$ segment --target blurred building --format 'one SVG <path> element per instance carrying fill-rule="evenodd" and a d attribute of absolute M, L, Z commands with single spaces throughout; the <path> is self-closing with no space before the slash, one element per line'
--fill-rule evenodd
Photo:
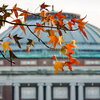
<path fill-rule="evenodd" d="M 18 27 L 13 30 L 12 31 L 12 27 L 10 27 L 4 32 L 0 35 L 0 40 L 4 39 L 4 41 L 12 41 L 8 38 L 4 38 L 10 33 L 13 37 L 16 34 L 21 37 L 25 38 L 20 40 L 21 45 L 21 49 L 15 44 L 11 44 L 11 48 L 15 51 L 14 52 L 18 57 L 18 59 L 13 59 L 14 62 L 15 60 L 15 65 L 11 66 L 9 62 L 2 57 L 2 55 L 0 55 L 0 100 L 100 100 L 100 29 L 90 24 L 86 24 L 85 30 L 87 34 L 88 38 L 87 40 L 82 34 L 81 34 L 79 30 L 73 32 L 69 31 L 64 34 L 65 43 L 66 42 L 71 42 L 71 40 L 76 40 L 78 48 L 76 50 L 75 48 L 75 53 L 73 56 L 79 59 L 79 61 L 84 65 L 82 66 L 73 66 L 73 71 L 69 71 L 67 67 L 63 68 L 66 70 L 64 72 L 60 72 L 60 70 L 58 75 L 55 75 L 53 67 L 53 60 L 50 58 L 54 55 L 55 55 L 62 61 L 67 59 L 67 58 L 59 53 L 59 51 L 55 50 L 51 50 L 46 47 L 31 34 L 27 28 L 26 36 L 19 27 Z M 35 47 L 31 47 L 31 52 L 25 52 L 27 38 L 32 39 L 33 39 L 35 43 Z M 28 17 L 27 22 L 29 24 L 33 24 L 40 21 L 40 17 L 32 15 Z M 46 44 L 49 39 L 46 33 L 41 33 L 41 38 Z M 76 14 L 70 13 L 62 13 L 70 18 L 74 17 L 79 18 L 80 18 L 80 16 Z M 31 27 L 31 30 L 33 30 L 33 27 Z M 10 55 L 6 55 L 7 58 Z"/>

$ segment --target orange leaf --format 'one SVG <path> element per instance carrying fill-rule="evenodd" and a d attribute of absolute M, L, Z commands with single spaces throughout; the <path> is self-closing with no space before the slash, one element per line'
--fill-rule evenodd
<path fill-rule="evenodd" d="M 67 52 L 70 53 L 72 53 L 73 55 L 74 51 L 72 48 L 76 48 L 75 41 L 74 39 L 72 42 L 68 43 L 66 43 L 65 47 L 67 48 Z"/>
<path fill-rule="evenodd" d="M 86 33 L 83 29 L 84 28 L 79 27 L 79 29 L 86 38 L 88 39 L 88 37 Z"/>
<path fill-rule="evenodd" d="M 11 43 L 9 42 L 3 42 L 0 46 L 2 46 L 4 52 L 5 54 L 6 50 L 12 50 L 9 45 Z"/>
<path fill-rule="evenodd" d="M 22 24 L 22 23 L 20 19 L 16 19 L 16 20 L 11 21 L 14 22 L 18 24 Z M 23 25 L 19 25 L 20 27 L 24 32 L 26 35 L 26 31 Z M 16 28 L 18 25 L 15 24 L 12 29 Z"/>
<path fill-rule="evenodd" d="M 30 46 L 26 46 L 26 52 L 30 52 Z"/>
<path fill-rule="evenodd" d="M 68 18 L 66 16 L 62 15 L 62 11 L 59 12 L 54 15 L 58 17 L 58 20 L 62 20 L 64 18 Z"/>
<path fill-rule="evenodd" d="M 37 26 L 35 27 L 34 32 L 37 32 L 38 33 L 38 37 L 40 37 L 40 33 L 41 31 L 45 31 L 46 30 L 42 27 L 44 24 L 45 23 L 39 24 L 41 23 L 36 23 Z"/>
<path fill-rule="evenodd" d="M 13 8 L 13 11 L 16 17 L 17 19 L 18 17 L 18 13 L 16 9 L 17 5 L 16 3 Z"/>
<path fill-rule="evenodd" d="M 72 25 L 74 25 L 70 20 L 68 23 L 68 27 L 72 30 Z"/>
<path fill-rule="evenodd" d="M 78 25 L 79 30 L 81 31 L 84 36 L 88 39 L 88 36 L 87 36 L 85 31 L 83 30 L 85 25 L 87 22 L 83 22 L 83 20 L 87 17 L 85 16 L 86 17 L 79 19 L 73 18 L 70 20 L 74 23 L 77 23 Z"/>
<path fill-rule="evenodd" d="M 62 42 L 64 42 L 63 37 L 62 36 L 58 36 L 58 43 L 61 47 L 62 46 Z"/>
<path fill-rule="evenodd" d="M 56 61 L 54 65 L 55 72 L 57 75 L 59 70 L 64 71 L 63 67 L 64 65 L 64 63 L 57 61 Z"/>
<path fill-rule="evenodd" d="M 49 36 L 50 40 L 47 44 L 53 43 L 53 47 L 55 48 L 57 43 L 58 43 L 58 37 L 54 35 L 53 36 Z"/>
<path fill-rule="evenodd" d="M 50 29 L 51 30 L 45 30 L 45 33 L 46 31 L 49 35 L 50 36 L 54 36 L 56 34 L 54 33 L 58 31 L 54 30 Z"/>
<path fill-rule="evenodd" d="M 18 18 L 18 11 L 16 10 L 22 10 L 22 9 L 17 7 L 17 4 L 15 4 L 12 10 L 14 13 L 16 18 Z"/>
<path fill-rule="evenodd" d="M 42 17 L 46 17 L 46 11 L 44 10 L 43 9 L 39 15 Z"/>
<path fill-rule="evenodd" d="M 24 10 L 24 12 L 23 12 L 18 16 L 24 16 L 24 20 L 25 22 L 28 16 L 28 12 Z"/>

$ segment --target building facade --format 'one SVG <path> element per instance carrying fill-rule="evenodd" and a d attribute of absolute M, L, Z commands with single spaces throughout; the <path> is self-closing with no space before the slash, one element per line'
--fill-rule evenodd
<path fill-rule="evenodd" d="M 64 67 L 65 72 L 59 72 L 58 76 L 54 73 L 53 64 L 54 63 L 51 58 L 54 54 L 58 57 L 60 61 L 65 60 L 67 59 L 58 52 L 60 51 L 50 50 L 47 48 L 37 40 L 35 40 L 35 47 L 31 47 L 31 52 L 25 52 L 26 43 L 27 39 L 25 39 L 26 36 L 30 39 L 35 39 L 33 35 L 27 30 L 27 34 L 25 35 L 18 27 L 15 29 L 13 31 L 11 26 L 8 30 L 1 34 L 0 39 L 4 39 L 4 41 L 12 41 L 8 38 L 4 38 L 6 36 L 10 33 L 12 35 L 18 34 L 18 36 L 20 36 L 24 37 L 24 39 L 20 39 L 22 49 L 19 49 L 15 44 L 11 44 L 11 48 L 13 48 L 14 52 L 18 57 L 18 59 L 13 59 L 16 65 L 10 66 L 10 63 L 3 58 L 1 54 L 0 57 L 0 100 L 100 100 L 100 29 L 90 24 L 86 24 L 85 30 L 88 36 L 88 39 L 85 39 L 81 33 L 78 30 L 74 32 L 67 32 L 67 34 L 64 34 L 64 38 L 66 42 L 70 42 L 72 40 L 77 40 L 77 44 L 78 48 L 75 50 L 75 54 L 73 56 L 79 59 L 79 61 L 84 65 L 78 66 L 74 65 L 73 67 L 73 71 L 69 71 L 67 67 Z M 29 16 L 26 23 L 31 24 L 40 21 L 40 18 L 37 16 Z M 66 13 L 62 13 L 65 15 L 70 17 L 75 17 L 79 18 L 80 16 L 76 14 Z M 44 34 L 41 34 L 41 38 L 43 39 L 45 43 L 48 41 Z M 8 57 L 8 55 L 5 56 Z"/>

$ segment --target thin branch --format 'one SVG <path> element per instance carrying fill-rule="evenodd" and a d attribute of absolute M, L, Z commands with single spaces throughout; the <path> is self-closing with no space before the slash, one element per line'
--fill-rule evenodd
<path fill-rule="evenodd" d="M 14 64 L 16 63 L 12 61 L 5 57 L 5 56 L 2 52 L 1 50 L 0 52 L 4 59 L 5 59 L 11 63 L 12 66 L 12 62 Z"/>
<path fill-rule="evenodd" d="M 45 42 L 36 35 L 34 33 L 30 28 L 28 25 L 27 27 L 32 34 L 40 41 L 48 48 L 51 49 L 55 49 L 50 47 L 45 43 Z"/>
<path fill-rule="evenodd" d="M 1 21 L 14 25 L 19 25 L 28 26 L 32 27 L 31 26 L 43 27 L 48 28 L 53 28 L 60 29 L 65 31 L 65 29 L 57 27 L 49 26 L 42 26 L 38 25 L 40 26 L 31 24 L 30 25 L 26 24 L 15 23 L 5 20 L 0 20 Z M 75 31 L 79 29 L 77 28 L 78 29 L 74 29 L 72 30 L 66 29 L 66 31 Z"/>
<path fill-rule="evenodd" d="M 3 9 L 5 10 L 0 10 L 0 12 L 5 11 L 3 12 L 8 11 L 15 11 L 13 10 L 18 11 L 30 14 L 36 16 L 42 17 L 43 16 L 39 16 L 38 12 L 37 14 L 32 13 L 22 9 Z"/>

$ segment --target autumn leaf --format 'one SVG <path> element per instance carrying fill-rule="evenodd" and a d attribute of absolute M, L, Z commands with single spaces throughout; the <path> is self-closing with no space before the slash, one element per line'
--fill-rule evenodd
<path fill-rule="evenodd" d="M 58 37 L 55 35 L 51 36 L 49 36 L 50 40 L 51 41 L 48 41 L 47 45 L 48 44 L 52 43 L 54 48 L 55 48 L 57 43 L 58 43 Z"/>
<path fill-rule="evenodd" d="M 34 40 L 28 39 L 26 40 L 28 40 L 27 45 L 34 46 Z"/>
<path fill-rule="evenodd" d="M 66 43 L 65 48 L 66 46 L 67 55 L 69 53 L 73 54 L 74 52 L 73 48 L 74 48 L 78 47 L 75 45 L 76 41 L 75 40 L 71 40 L 73 41 L 69 43 Z"/>
<path fill-rule="evenodd" d="M 67 61 L 67 62 L 64 63 L 64 65 L 67 65 L 69 70 L 72 71 L 72 67 L 71 63 Z"/>
<path fill-rule="evenodd" d="M 52 59 L 58 61 L 56 56 L 52 56 Z"/>
<path fill-rule="evenodd" d="M 64 65 L 64 63 L 57 61 L 56 61 L 54 65 L 54 69 L 56 74 L 58 74 L 58 72 L 59 70 L 64 71 L 63 67 Z"/>
<path fill-rule="evenodd" d="M 65 56 L 66 52 L 66 48 L 67 47 L 63 46 L 60 48 L 60 53 L 64 54 Z"/>
<path fill-rule="evenodd" d="M 61 47 L 62 46 L 62 42 L 64 42 L 64 40 L 62 36 L 58 36 L 58 43 Z"/>
<path fill-rule="evenodd" d="M 22 10 L 22 9 L 17 7 L 17 4 L 15 4 L 12 10 L 14 13 L 16 18 L 18 18 L 18 11 L 16 10 Z"/>
<path fill-rule="evenodd" d="M 26 46 L 26 52 L 30 52 L 30 46 Z"/>
<path fill-rule="evenodd" d="M 11 51 L 12 50 L 9 45 L 11 43 L 9 42 L 4 42 L 1 44 L 0 45 L 3 49 L 4 53 L 6 53 L 6 50 L 10 50 Z"/>
<path fill-rule="evenodd" d="M 10 57 L 11 58 L 17 58 L 17 57 L 11 50 L 9 51 Z"/>
<path fill-rule="evenodd" d="M 79 19 L 73 18 L 70 20 L 74 23 L 77 23 L 78 25 L 79 30 L 81 31 L 84 36 L 88 39 L 88 37 L 85 31 L 84 32 L 85 24 L 88 22 L 83 22 L 83 20 L 87 17 L 85 16 L 86 17 Z"/>
<path fill-rule="evenodd" d="M 62 36 L 63 33 L 62 32 L 59 28 L 57 31 L 58 31 L 60 37 L 61 36 Z"/>
<path fill-rule="evenodd" d="M 68 21 L 68 26 L 72 31 L 72 25 L 75 25 L 70 21 Z"/>
<path fill-rule="evenodd" d="M 88 16 L 86 15 L 85 17 L 80 19 L 76 19 L 75 17 L 70 20 L 75 23 L 76 21 L 76 23 L 80 23 Z"/>
<path fill-rule="evenodd" d="M 44 17 L 46 17 L 46 11 L 44 10 L 42 10 L 39 15 L 39 16 Z"/>
<path fill-rule="evenodd" d="M 84 30 L 84 25 L 88 22 L 81 22 L 83 23 L 78 23 L 79 30 L 81 31 L 84 36 L 88 39 L 88 37 L 85 31 Z"/>
<path fill-rule="evenodd" d="M 52 29 L 48 30 L 45 30 L 45 33 L 46 31 L 49 35 L 50 36 L 54 36 L 56 34 L 54 33 L 58 31 L 57 30 L 53 30 Z"/>
<path fill-rule="evenodd" d="M 83 65 L 75 58 L 71 57 L 67 60 L 70 60 L 64 63 L 66 64 L 63 65 L 67 65 L 69 70 L 72 71 L 72 65 Z"/>
<path fill-rule="evenodd" d="M 45 5 L 45 1 L 44 3 L 40 5 L 40 10 L 44 9 L 48 11 L 47 7 L 51 6 L 46 4 Z"/>
<path fill-rule="evenodd" d="M 44 24 L 45 23 L 39 24 L 41 23 L 36 23 L 37 26 L 34 28 L 34 32 L 37 32 L 38 33 L 38 37 L 40 37 L 40 33 L 41 31 L 45 31 L 46 30 L 42 27 Z"/>
<path fill-rule="evenodd" d="M 68 18 L 66 16 L 62 14 L 62 11 L 60 11 L 54 15 L 57 16 L 59 20 L 62 20 L 64 18 Z"/>
<path fill-rule="evenodd" d="M 23 38 L 22 37 L 18 37 L 17 34 L 13 36 L 13 38 L 18 46 L 20 49 L 21 47 L 19 40 Z"/>
<path fill-rule="evenodd" d="M 12 29 L 16 28 L 18 25 L 15 25 L 18 24 L 22 24 L 21 20 L 20 19 L 16 19 L 11 22 L 13 22 L 17 23 L 15 24 Z M 25 34 L 26 34 L 26 31 L 23 25 L 19 25 L 21 29 L 22 29 Z"/>
<path fill-rule="evenodd" d="M 29 14 L 28 13 L 25 9 L 24 12 L 23 12 L 18 16 L 24 16 L 24 20 L 25 22 Z"/>
<path fill-rule="evenodd" d="M 53 36 L 47 36 L 50 38 L 50 42 L 49 40 L 48 43 L 46 44 L 48 44 L 52 43 L 54 48 L 56 48 L 57 43 L 58 44 L 61 46 L 62 46 L 62 42 L 64 42 L 63 37 L 61 36 L 51 35 Z"/>

